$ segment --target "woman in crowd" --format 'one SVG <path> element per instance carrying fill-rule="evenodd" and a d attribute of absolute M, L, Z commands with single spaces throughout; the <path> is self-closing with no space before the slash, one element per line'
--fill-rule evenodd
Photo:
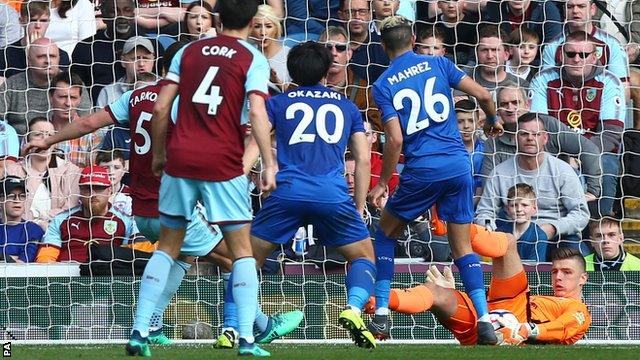
<path fill-rule="evenodd" d="M 97 30 L 97 26 L 94 7 L 90 0 L 51 0 L 50 22 L 46 33 L 46 37 L 54 41 L 60 49 L 71 55 L 77 43 L 94 35 Z"/>
<path fill-rule="evenodd" d="M 256 44 L 258 48 L 265 56 L 268 60 L 272 70 L 270 81 L 277 86 L 281 90 L 285 89 L 287 85 L 292 81 L 288 73 L 286 64 L 288 55 L 290 48 L 283 45 L 280 40 L 283 31 L 281 23 L 273 8 L 269 5 L 260 5 L 257 13 L 254 19 L 253 27 L 249 38 Z"/>

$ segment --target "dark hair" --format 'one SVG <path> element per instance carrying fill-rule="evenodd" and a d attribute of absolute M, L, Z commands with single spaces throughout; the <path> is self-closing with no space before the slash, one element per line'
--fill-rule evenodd
<path fill-rule="evenodd" d="M 594 44 L 599 42 L 599 40 L 597 39 L 592 35 L 584 31 L 576 31 L 569 33 L 566 37 L 564 42 L 565 44 L 569 42 L 587 41 Z"/>
<path fill-rule="evenodd" d="M 476 104 L 471 100 L 467 99 L 463 99 L 458 101 L 455 103 L 455 111 L 456 113 L 461 112 L 467 112 L 467 113 L 471 112 L 471 113 L 476 111 L 477 109 Z"/>
<path fill-rule="evenodd" d="M 539 113 L 533 112 L 529 112 L 520 116 L 517 120 L 517 124 L 520 125 L 524 123 L 532 122 L 533 121 L 537 121 L 542 125 L 542 129 L 539 130 L 546 130 L 544 122 L 541 117 Z"/>
<path fill-rule="evenodd" d="M 382 21 L 380 27 L 381 37 L 381 41 L 385 46 L 388 51 L 394 52 L 410 46 L 413 38 L 413 34 L 411 22 L 400 16 L 391 16 Z"/>
<path fill-rule="evenodd" d="M 97 164 L 109 162 L 115 160 L 120 160 L 123 164 L 125 163 L 125 159 L 124 155 L 120 150 L 114 149 L 113 150 L 103 151 L 99 151 L 95 159 L 95 164 Z"/>
<path fill-rule="evenodd" d="M 192 34 L 188 33 L 187 20 L 188 14 L 194 7 L 198 6 L 203 7 L 210 16 L 211 20 L 212 27 L 214 27 L 214 10 L 212 6 L 208 2 L 204 1 L 194 1 L 186 8 L 184 18 L 180 25 L 180 30 L 179 41 L 193 41 L 199 39 Z"/>
<path fill-rule="evenodd" d="M 508 39 L 508 35 L 496 25 L 486 25 L 479 28 L 478 34 L 478 43 L 480 43 L 480 39 L 487 38 L 495 37 L 501 39 L 504 43 Z"/>
<path fill-rule="evenodd" d="M 45 122 L 49 123 L 49 120 L 45 117 L 39 116 L 41 117 L 35 117 L 28 121 L 27 132 L 26 137 L 28 142 L 31 139 L 29 139 L 31 132 L 31 128 L 36 124 L 40 122 Z"/>
<path fill-rule="evenodd" d="M 562 247 L 554 250 L 551 255 L 550 259 L 552 262 L 560 260 L 571 259 L 577 260 L 581 268 L 581 272 L 586 272 L 586 262 L 584 258 L 578 249 L 572 248 Z"/>
<path fill-rule="evenodd" d="M 420 31 L 417 37 L 417 41 L 420 42 L 428 38 L 433 37 L 443 42 L 444 44 L 446 37 L 446 36 L 444 32 L 440 27 L 430 26 L 431 27 L 427 27 Z"/>
<path fill-rule="evenodd" d="M 168 73 L 171 63 L 174 57 L 178 51 L 189 43 L 188 41 L 181 40 L 176 42 L 175 42 L 168 47 L 165 51 L 161 60 L 161 69 L 164 76 Z"/>
<path fill-rule="evenodd" d="M 20 16 L 28 21 L 31 17 L 35 16 L 39 16 L 45 14 L 50 14 L 50 10 L 49 1 L 41 1 L 34 0 L 30 1 L 23 1 L 20 10 Z"/>
<path fill-rule="evenodd" d="M 78 87 L 80 90 L 80 95 L 82 95 L 84 84 L 79 76 L 75 73 L 71 73 L 64 71 L 59 73 L 53 77 L 50 83 L 49 90 L 49 95 L 51 95 L 59 88 L 58 85 L 59 83 L 63 83 L 67 84 L 72 87 Z"/>
<path fill-rule="evenodd" d="M 248 26 L 257 12 L 258 8 L 258 1 L 254 0 L 218 0 L 216 4 L 218 9 L 221 22 L 224 29 L 238 30 L 243 29 Z"/>
<path fill-rule="evenodd" d="M 351 0 L 340 0 L 338 10 L 343 10 L 345 9 L 345 5 L 350 5 Z M 367 0 L 366 2 L 369 7 L 370 9 L 371 7 L 371 0 Z"/>
<path fill-rule="evenodd" d="M 312 86 L 318 84 L 323 77 L 325 77 L 333 62 L 333 57 L 331 53 L 325 46 L 313 41 L 309 41 L 295 46 L 289 52 L 287 60 L 287 68 L 294 83 L 304 86 Z"/>
<path fill-rule="evenodd" d="M 61 18 L 65 19 L 67 15 L 67 12 L 71 9 L 77 4 L 78 0 L 62 0 L 57 8 L 58 14 Z"/>

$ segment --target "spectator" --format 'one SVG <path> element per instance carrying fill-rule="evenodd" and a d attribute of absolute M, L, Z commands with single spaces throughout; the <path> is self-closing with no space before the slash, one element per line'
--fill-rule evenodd
<path fill-rule="evenodd" d="M 97 25 L 92 2 L 88 0 L 52 0 L 50 14 L 51 16 L 48 29 L 45 36 L 56 42 L 59 48 L 69 54 L 72 54 L 77 43 L 82 40 L 94 36 L 97 30 Z"/>
<path fill-rule="evenodd" d="M 79 118 L 77 109 L 83 94 L 83 85 L 78 75 L 65 72 L 61 72 L 52 79 L 49 91 L 49 101 L 51 108 L 49 114 L 49 120 L 53 124 L 55 131 L 59 131 L 65 127 L 71 122 Z M 78 138 L 66 141 L 58 144 L 56 150 L 63 154 L 67 160 L 81 168 L 90 164 L 96 150 L 101 141 L 101 136 L 96 132 Z M 88 98 L 85 93 L 85 98 Z"/>
<path fill-rule="evenodd" d="M 280 40 L 282 33 L 282 26 L 273 8 L 268 5 L 260 5 L 253 21 L 250 35 L 250 39 L 256 44 L 258 48 L 265 56 L 268 60 L 271 70 L 271 75 L 270 80 L 273 85 L 278 86 L 280 90 L 284 90 L 291 81 L 287 68 L 287 58 L 290 48 L 282 44 Z"/>
<path fill-rule="evenodd" d="M 374 21 L 371 24 L 371 31 L 380 34 L 379 28 L 379 24 L 387 17 L 396 15 L 396 12 L 399 10 L 400 0 L 372 0 L 371 3 L 373 10 Z"/>
<path fill-rule="evenodd" d="M 543 44 L 548 43 L 562 32 L 563 20 L 559 9 L 554 1 L 518 0 L 499 1 L 488 1 L 483 13 L 483 22 L 498 24 L 505 33 L 527 29 L 535 32 Z"/>
<path fill-rule="evenodd" d="M 479 18 L 477 13 L 466 11 L 465 8 L 466 1 L 437 1 L 438 8 L 442 11 L 440 15 L 430 18 L 424 23 L 418 22 L 416 25 L 416 30 L 418 34 L 427 29 L 439 28 L 445 33 L 445 43 L 447 54 L 453 62 L 461 66 L 466 65 L 471 65 L 475 61 L 473 51 L 475 46 L 478 42 L 478 28 Z"/>
<path fill-rule="evenodd" d="M 145 37 L 139 36 L 135 36 L 126 40 L 122 49 L 121 62 L 122 66 L 125 70 L 125 75 L 112 84 L 106 85 L 100 92 L 96 103 L 97 107 L 102 108 L 116 100 L 126 91 L 133 89 L 135 83 L 138 79 L 138 75 L 142 73 L 152 72 L 155 64 L 155 50 L 151 41 Z"/>
<path fill-rule="evenodd" d="M 22 36 L 22 30 L 19 19 L 20 17 L 19 13 L 13 8 L 7 4 L 1 3 L 0 6 L 0 49 L 4 49 L 8 45 L 17 41 L 19 41 Z"/>
<path fill-rule="evenodd" d="M 531 88 L 532 96 L 532 111 L 548 114 L 556 118 L 595 143 L 600 148 L 603 175 L 602 182 L 602 196 L 599 202 L 599 210 L 602 216 L 611 213 L 617 188 L 617 178 L 620 172 L 620 159 L 618 152 L 621 148 L 621 141 L 627 109 L 625 105 L 625 88 L 616 75 L 596 65 L 598 61 L 596 45 L 597 40 L 585 32 L 579 31 L 568 35 L 565 42 L 561 48 L 563 53 L 562 68 L 551 68 L 543 71 L 533 79 Z"/>
<path fill-rule="evenodd" d="M 106 246 L 113 249 L 127 243 L 138 232 L 132 219 L 122 214 L 110 207 L 109 200 L 112 190 L 108 172 L 105 168 L 98 166 L 84 168 L 78 182 L 81 199 L 80 205 L 58 215 L 51 221 L 38 252 L 36 261 L 40 263 L 71 261 L 82 263 L 87 263 L 91 262 L 90 251 L 92 246 Z"/>
<path fill-rule="evenodd" d="M 0 159 L 8 156 L 18 158 L 20 151 L 20 144 L 17 133 L 14 128 L 5 121 L 0 120 Z M 0 174 L 0 178 L 4 175 Z"/>
<path fill-rule="evenodd" d="M 389 64 L 389 58 L 382 48 L 380 35 L 375 32 L 369 32 L 372 20 L 370 5 L 370 1 L 366 0 L 340 0 L 340 7 L 338 11 L 339 17 L 343 22 L 347 31 L 351 49 L 353 53 L 350 66 L 357 77 L 366 80 L 368 84 L 372 84 L 384 71 Z"/>
<path fill-rule="evenodd" d="M 547 257 L 547 245 L 548 241 L 547 234 L 532 219 L 538 212 L 536 196 L 532 186 L 525 183 L 519 183 L 508 189 L 507 197 L 507 204 L 506 209 L 507 221 L 498 220 L 496 223 L 497 231 L 499 231 L 513 234 L 517 241 L 518 254 L 522 260 L 529 260 L 539 262 L 550 261 Z"/>
<path fill-rule="evenodd" d="M 137 6 L 134 11 L 137 25 L 152 32 L 168 25 L 175 24 L 182 20 L 185 14 L 183 3 L 191 3 L 191 1 L 171 0 L 162 0 L 158 1 L 152 0 L 139 0 L 136 2 Z"/>
<path fill-rule="evenodd" d="M 594 26 L 593 18 L 596 12 L 596 7 L 593 0 L 566 0 L 566 14 L 567 20 L 564 33 L 562 33 L 543 48 L 542 59 L 543 70 L 559 65 L 563 62 L 562 45 L 566 43 L 566 36 L 571 33 L 576 32 L 585 32 L 591 36 L 596 47 L 596 57 L 600 62 L 603 65 L 623 82 L 627 81 L 629 77 L 628 61 L 626 53 L 618 41 L 608 33 Z"/>
<path fill-rule="evenodd" d="M 48 38 L 38 38 L 28 48 L 28 59 L 29 69 L 25 72 L 16 74 L 7 79 L 5 83 L 0 86 L 0 117 L 4 116 L 5 120 L 12 125 L 20 136 L 25 134 L 28 122 L 35 117 L 46 116 L 50 108 L 48 93 L 50 85 L 50 80 L 60 72 L 59 66 L 59 52 L 57 46 Z M 82 98 L 79 108 L 85 111 L 92 107 L 86 94 Z"/>
<path fill-rule="evenodd" d="M 455 110 L 458 123 L 458 128 L 460 132 L 461 138 L 470 157 L 474 182 L 474 192 L 477 196 L 481 195 L 483 182 L 481 174 L 484 152 L 485 143 L 477 134 L 477 130 L 483 127 L 478 121 L 478 111 L 476 104 L 470 100 L 460 100 L 455 103 Z"/>
<path fill-rule="evenodd" d="M 136 29 L 134 13 L 135 4 L 133 0 L 103 0 L 101 4 L 102 15 L 107 27 L 101 31 L 97 32 L 95 36 L 85 39 L 76 45 L 72 57 L 73 62 L 71 71 L 79 75 L 85 85 L 90 88 L 91 99 L 96 103 L 100 92 L 104 86 L 108 85 L 125 76 L 125 69 L 117 63 L 126 41 L 138 33 L 145 33 Z M 158 48 L 154 43 L 156 57 L 163 55 L 158 52 Z"/>
<path fill-rule="evenodd" d="M 12 176 L 6 176 L 2 181 L 0 192 L 0 218 L 1 222 L 0 227 L 0 260 L 7 262 L 21 262 L 25 263 L 34 262 L 38 245 L 44 234 L 43 229 L 33 222 L 22 219 L 25 209 L 26 192 L 24 180 L 18 177 Z"/>
<path fill-rule="evenodd" d="M 522 87 L 528 87 L 529 83 L 509 73 L 505 69 L 505 63 L 507 59 L 507 53 L 502 39 L 507 39 L 507 35 L 497 27 L 492 25 L 487 25 L 479 29 L 478 44 L 476 48 L 476 53 L 478 64 L 475 68 L 468 71 L 468 75 L 472 77 L 477 82 L 491 92 L 495 96 L 496 89 L 502 86 L 506 83 L 512 83 L 517 84 Z"/>
<path fill-rule="evenodd" d="M 26 179 L 27 198 L 25 204 L 26 211 L 24 216 L 25 220 L 33 220 L 45 230 L 51 218 L 64 211 L 77 205 L 79 192 L 77 181 L 80 171 L 78 167 L 55 154 L 50 149 L 29 154 L 18 162 L 6 162 L 6 173 Z M 31 120 L 29 124 L 29 133 L 26 141 L 36 138 L 44 138 L 52 135 L 54 131 L 54 126 L 43 117 L 39 117 Z"/>
<path fill-rule="evenodd" d="M 508 41 L 508 52 L 511 57 L 506 63 L 506 71 L 515 76 L 528 82 L 538 73 L 538 68 L 531 65 L 537 57 L 540 40 L 537 34 L 533 31 L 526 28 L 514 30 L 509 36 Z"/>
<path fill-rule="evenodd" d="M 564 155 L 580 158 L 581 172 L 586 181 L 587 201 L 594 201 L 601 193 L 600 181 L 602 174 L 602 170 L 599 160 L 600 151 L 594 143 L 588 139 L 573 131 L 567 126 L 554 117 L 538 113 L 532 113 L 543 123 L 550 140 L 545 144 L 545 151 L 553 156 Z M 482 168 L 482 177 L 487 177 L 497 165 L 512 158 L 518 150 L 516 136 L 518 118 L 529 112 L 530 104 L 523 89 L 519 88 L 514 83 L 498 89 L 497 96 L 498 114 L 506 131 L 502 136 L 486 140 L 485 153 Z"/>
<path fill-rule="evenodd" d="M 548 134 L 545 130 L 544 123 L 534 114 L 522 116 L 518 120 L 518 128 L 517 139 L 518 153 L 515 157 L 496 166 L 485 183 L 484 190 L 476 211 L 476 223 L 483 225 L 491 224 L 496 218 L 506 219 L 502 210 L 508 200 L 508 189 L 519 183 L 525 183 L 532 186 L 538 197 L 538 216 L 536 221 L 550 240 L 549 252 L 556 246 L 578 247 L 579 235 L 588 223 L 589 215 L 584 193 L 579 179 L 574 170 L 566 163 L 545 152 L 544 147 L 548 140 Z"/>
<path fill-rule="evenodd" d="M 343 0 L 310 0 L 306 1 L 294 0 L 283 0 L 267 1 L 270 5 L 278 9 L 278 17 L 284 19 L 287 38 L 297 41 L 316 40 L 319 36 L 329 25 L 329 19 L 336 19 Z M 286 8 L 286 18 L 284 12 L 284 8 Z"/>
<path fill-rule="evenodd" d="M 129 217 L 132 217 L 132 200 L 129 187 L 121 182 L 127 170 L 127 165 L 123 153 L 117 150 L 114 150 L 109 152 L 102 151 L 97 154 L 95 163 L 104 168 L 107 169 L 112 189 L 112 194 L 109 199 L 109 203 L 112 204 L 112 208 Z"/>
<path fill-rule="evenodd" d="M 623 248 L 624 238 L 619 221 L 609 217 L 605 217 L 599 220 L 592 220 L 589 224 L 589 229 L 591 246 L 594 252 L 585 257 L 586 263 L 586 271 L 640 271 L 640 259 L 629 253 Z"/>
<path fill-rule="evenodd" d="M 41 1 L 34 0 L 24 2 L 21 8 L 20 15 L 20 22 L 24 28 L 24 36 L 6 47 L 0 50 L 0 77 L 8 78 L 27 69 L 27 47 L 35 41 L 43 37 L 49 25 L 50 12 L 48 1 Z M 60 58 L 59 64 L 64 67 L 69 66 L 69 55 L 63 51 L 59 51 Z"/>
<path fill-rule="evenodd" d="M 179 30 L 179 40 L 188 42 L 200 39 L 204 35 L 215 35 L 216 33 L 214 23 L 214 9 L 210 4 L 204 1 L 194 1 L 186 8 L 183 20 Z"/>
<path fill-rule="evenodd" d="M 374 144 L 376 144 L 378 139 L 378 134 L 373 130 L 370 122 L 364 122 L 365 133 L 369 146 L 369 150 L 371 154 L 371 178 L 369 190 L 371 190 L 379 181 L 380 176 L 382 172 L 382 155 L 378 152 L 374 150 Z M 388 183 L 388 193 L 390 197 L 393 194 L 399 183 L 399 173 L 394 172 Z"/>
<path fill-rule="evenodd" d="M 445 42 L 445 35 L 443 30 L 438 27 L 429 28 L 423 30 L 418 34 L 415 47 L 415 52 L 422 55 L 439 56 L 445 56 L 447 52 L 444 42 Z"/>
<path fill-rule="evenodd" d="M 625 48 L 629 63 L 633 63 L 637 61 L 640 54 L 640 24 L 637 20 L 640 16 L 640 2 L 634 1 L 610 1 L 599 4 L 595 4 L 598 9 L 597 15 L 593 18 L 598 18 L 598 28 L 615 37 L 621 44 L 626 45 Z M 603 13 L 603 8 L 609 9 L 610 14 Z"/>
<path fill-rule="evenodd" d="M 350 60 L 353 52 L 350 46 L 347 31 L 342 27 L 329 26 L 327 30 L 320 35 L 319 41 L 332 51 L 333 59 L 333 63 L 327 74 L 326 80 L 326 86 L 346 96 L 357 105 L 361 112 L 365 114 L 367 122 L 371 123 L 375 132 L 383 132 L 383 127 L 380 119 L 380 115 L 374 102 L 369 83 L 363 78 L 358 77 L 354 70 L 353 66 L 347 66 Z"/>

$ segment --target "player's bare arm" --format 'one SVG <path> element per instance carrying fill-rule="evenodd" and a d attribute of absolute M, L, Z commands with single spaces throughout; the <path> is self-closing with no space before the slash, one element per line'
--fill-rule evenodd
<path fill-rule="evenodd" d="M 274 157 L 271 148 L 271 125 L 268 120 L 265 101 L 262 96 L 255 94 L 249 94 L 250 110 L 250 119 L 252 127 L 252 134 L 259 148 L 263 163 L 262 184 L 262 191 L 271 191 L 275 189 L 276 185 L 275 181 L 276 165 Z M 155 152 L 154 157 L 155 160 Z"/>
<path fill-rule="evenodd" d="M 98 112 L 81 118 L 74 121 L 52 136 L 42 139 L 34 139 L 29 142 L 24 149 L 25 153 L 30 153 L 39 150 L 46 150 L 51 146 L 66 140 L 75 139 L 90 133 L 98 129 L 113 123 L 111 115 L 106 110 L 101 110 Z"/>
<path fill-rule="evenodd" d="M 351 138 L 350 148 L 355 160 L 355 180 L 354 199 L 357 211 L 361 214 L 363 214 L 370 180 L 370 172 L 371 166 L 370 159 L 371 157 L 366 137 L 363 132 L 359 132 L 352 135 Z"/>
<path fill-rule="evenodd" d="M 490 137 L 499 136 L 504 132 L 504 130 L 501 124 L 497 122 L 495 104 L 490 93 L 483 87 L 466 75 L 460 82 L 457 87 L 457 89 L 462 91 L 473 97 L 477 100 L 480 107 L 485 113 L 487 117 L 484 128 L 485 134 Z"/>
<path fill-rule="evenodd" d="M 153 153 L 152 170 L 155 176 L 161 176 L 166 160 L 166 149 L 165 145 L 170 113 L 173 102 L 177 95 L 179 85 L 174 83 L 170 83 L 163 86 L 154 107 L 152 121 L 151 119 L 152 129 L 152 149 Z"/>
<path fill-rule="evenodd" d="M 381 208 L 382 197 L 387 196 L 387 185 L 393 174 L 397 165 L 402 150 L 403 142 L 403 138 L 402 131 L 399 120 L 395 117 L 386 122 L 384 126 L 386 139 L 382 170 L 378 184 L 370 191 L 368 196 L 371 203 L 376 207 Z"/>

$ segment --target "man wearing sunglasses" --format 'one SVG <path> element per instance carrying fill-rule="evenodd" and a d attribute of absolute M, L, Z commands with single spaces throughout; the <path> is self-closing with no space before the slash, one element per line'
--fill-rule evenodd
<path fill-rule="evenodd" d="M 626 112 L 625 87 L 617 75 L 599 65 L 597 49 L 597 39 L 582 30 L 569 34 L 561 47 L 562 53 L 561 67 L 543 70 L 532 81 L 531 89 L 532 95 L 531 111 L 551 115 L 567 125 L 574 131 L 591 140 L 600 149 L 603 175 L 602 180 L 602 195 L 599 201 L 599 212 L 602 216 L 611 214 L 616 193 L 616 182 L 620 169 L 620 159 L 618 154 L 625 122 Z"/>

